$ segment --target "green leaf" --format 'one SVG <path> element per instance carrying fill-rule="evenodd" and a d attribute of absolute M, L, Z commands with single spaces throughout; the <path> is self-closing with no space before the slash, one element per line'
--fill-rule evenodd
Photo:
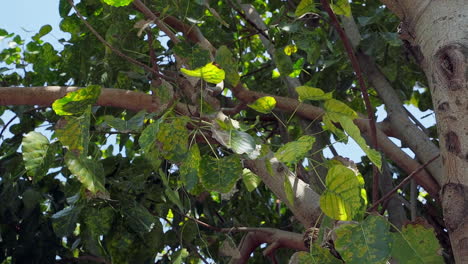
<path fill-rule="evenodd" d="M 370 215 L 362 222 L 358 224 L 349 224 L 343 225 L 336 230 L 337 238 L 335 243 L 335 247 L 347 264 L 378 263 L 386 263 L 390 256 L 392 240 L 388 222 L 381 216 Z"/>
<path fill-rule="evenodd" d="M 287 45 L 284 49 L 284 53 L 289 56 L 290 56 L 298 51 L 298 49 L 296 45 Z"/>
<path fill-rule="evenodd" d="M 106 193 L 106 190 L 104 186 L 105 179 L 104 176 L 104 171 L 103 167 L 101 163 L 95 160 L 89 159 L 83 156 L 77 156 L 71 152 L 67 152 L 65 156 L 65 162 L 68 168 L 78 179 L 84 186 L 88 190 L 94 194 L 98 192 Z"/>
<path fill-rule="evenodd" d="M 140 204 L 136 202 L 131 202 L 124 205 L 122 209 L 125 217 L 126 222 L 131 229 L 138 234 L 142 234 L 147 233 L 152 231 L 155 226 L 157 226 L 157 222 L 159 222 L 145 207 Z"/>
<path fill-rule="evenodd" d="M 295 163 L 300 160 L 304 158 L 312 147 L 315 141 L 315 138 L 311 136 L 306 135 L 301 137 L 296 141 L 289 142 L 283 146 L 279 148 L 277 152 L 275 153 L 275 157 L 280 161 L 286 163 L 291 163 L 289 164 Z"/>
<path fill-rule="evenodd" d="M 184 160 L 187 154 L 188 150 L 188 131 L 186 127 L 188 120 L 187 118 L 179 117 L 174 119 L 171 123 L 161 123 L 156 138 L 162 145 L 160 148 L 162 156 L 166 159 L 176 162 L 180 162 Z"/>
<path fill-rule="evenodd" d="M 322 247 L 315 243 L 313 244 L 312 245 L 311 251 L 310 253 L 306 252 L 300 252 L 297 255 L 298 260 L 298 264 L 342 264 L 343 262 L 338 259 L 331 254 L 329 249 L 325 248 Z"/>
<path fill-rule="evenodd" d="M 103 117 L 103 119 L 108 125 L 122 133 L 137 132 L 138 132 L 142 129 L 147 112 L 144 109 L 136 114 L 129 120 L 122 120 L 121 118 L 117 118 L 113 116 L 108 115 Z"/>
<path fill-rule="evenodd" d="M 351 7 L 348 0 L 335 0 L 335 1 L 330 4 L 332 5 L 330 5 L 333 11 L 336 15 L 343 15 L 349 17 L 351 16 Z"/>
<path fill-rule="evenodd" d="M 352 119 L 354 119 L 358 117 L 357 113 L 352 109 L 344 103 L 340 101 L 333 99 L 331 99 L 326 101 L 325 100 L 324 107 L 330 120 L 334 122 L 338 122 L 340 117 L 342 116 L 346 116 Z"/>
<path fill-rule="evenodd" d="M 80 206 L 69 206 L 56 213 L 51 217 L 54 231 L 58 237 L 65 237 L 71 235 L 75 229 L 80 213 L 83 208 Z"/>
<path fill-rule="evenodd" d="M 172 264 L 181 264 L 183 263 L 183 259 L 187 258 L 189 256 L 189 252 L 184 248 L 183 248 L 174 253 L 174 254 L 171 259 L 172 259 Z"/>
<path fill-rule="evenodd" d="M 277 67 L 281 75 L 286 76 L 290 74 L 294 70 L 292 61 L 290 57 L 284 52 L 284 49 L 276 49 L 274 53 L 274 60 Z"/>
<path fill-rule="evenodd" d="M 106 235 L 111 229 L 115 214 L 115 209 L 108 207 L 100 208 L 92 207 L 86 209 L 86 214 L 84 214 L 83 221 L 86 227 L 93 237 L 94 238 L 99 239 L 99 235 Z"/>
<path fill-rule="evenodd" d="M 266 114 L 270 113 L 275 107 L 276 105 L 276 99 L 273 97 L 269 96 L 265 96 L 258 99 L 254 102 L 253 103 L 248 105 L 251 108 L 261 113 Z"/>
<path fill-rule="evenodd" d="M 439 253 L 441 248 L 432 228 L 428 229 L 421 225 L 410 224 L 402 228 L 401 233 L 393 233 L 392 257 L 402 264 L 415 264 L 419 263 L 432 264 L 444 263 L 444 259 Z"/>
<path fill-rule="evenodd" d="M 257 188 L 261 182 L 261 178 L 247 168 L 245 168 L 243 169 L 242 178 L 243 182 L 249 192 L 251 192 Z"/>
<path fill-rule="evenodd" d="M 333 124 L 328 115 L 329 114 L 325 114 L 322 119 L 322 121 L 324 125 L 324 129 L 331 131 L 338 139 L 340 141 L 347 143 L 348 139 L 348 137 L 343 131 L 339 129 Z"/>
<path fill-rule="evenodd" d="M 370 148 L 366 143 L 363 137 L 361 136 L 359 128 L 353 123 L 352 119 L 346 116 L 341 116 L 338 120 L 341 125 L 348 135 L 352 137 L 373 163 L 380 169 L 382 165 L 381 157 L 380 153 L 375 150 Z"/>
<path fill-rule="evenodd" d="M 193 70 L 189 70 L 182 68 L 181 69 L 182 73 L 192 77 L 197 77 L 202 79 L 207 82 L 217 84 L 224 80 L 225 78 L 225 72 L 217 66 L 210 62 L 204 66 Z"/>
<path fill-rule="evenodd" d="M 36 41 L 39 41 L 41 37 L 45 36 L 47 34 L 52 31 L 52 26 L 48 25 L 43 25 L 45 26 L 42 26 L 38 33 L 33 36 L 32 39 Z"/>
<path fill-rule="evenodd" d="M 138 141 L 139 144 L 142 149 L 146 152 L 148 152 L 155 148 L 154 144 L 156 140 L 156 136 L 159 130 L 159 126 L 161 122 L 159 120 L 157 121 L 152 123 L 145 128 L 142 132 Z"/>
<path fill-rule="evenodd" d="M 90 115 L 90 108 L 89 110 L 81 116 L 66 116 L 59 120 L 56 125 L 55 129 L 56 135 L 59 140 L 62 144 L 64 146 L 71 151 L 76 154 L 82 154 L 86 155 L 88 151 L 89 139 Z"/>
<path fill-rule="evenodd" d="M 180 171 L 181 179 L 187 190 L 191 190 L 195 187 L 198 182 L 199 177 L 200 173 L 200 167 L 201 157 L 199 149 L 197 144 L 195 144 L 190 147 L 190 149 L 186 158 L 183 162 L 180 167 Z"/>
<path fill-rule="evenodd" d="M 65 116 L 70 115 L 81 115 L 87 110 L 89 106 L 95 104 L 100 95 L 101 91 L 101 86 L 97 85 L 90 85 L 90 86 L 78 90 L 73 92 L 69 92 L 68 94 L 61 98 L 55 101 L 52 105 L 53 109 L 57 115 Z"/>
<path fill-rule="evenodd" d="M 297 7 L 295 13 L 296 16 L 301 16 L 308 12 L 316 12 L 318 11 L 315 6 L 315 1 L 313 0 L 301 0 L 301 1 Z"/>
<path fill-rule="evenodd" d="M 361 185 L 354 171 L 342 165 L 335 165 L 329 169 L 326 178 L 326 189 L 322 194 L 320 198 L 320 206 L 323 212 L 328 216 L 334 219 L 348 221 L 353 219 L 353 216 L 357 214 L 361 208 L 362 203 L 361 196 Z"/>
<path fill-rule="evenodd" d="M 169 200 L 170 201 L 177 206 L 180 211 L 183 212 L 185 211 L 181 201 L 180 198 L 179 193 L 168 186 L 167 185 L 164 193 Z"/>
<path fill-rule="evenodd" d="M 206 189 L 223 193 L 229 192 L 238 180 L 242 173 L 242 168 L 241 163 L 239 157 L 235 155 L 230 156 L 219 159 L 209 156 L 204 156 L 202 159 L 200 168 L 201 180 Z"/>
<path fill-rule="evenodd" d="M 290 181 L 289 180 L 289 176 L 288 178 L 287 175 L 284 178 L 284 180 L 283 185 L 286 196 L 286 197 L 288 201 L 291 205 L 295 205 L 294 204 L 295 195 Z"/>
<path fill-rule="evenodd" d="M 232 86 L 236 86 L 240 80 L 240 78 L 237 67 L 237 62 L 235 61 L 231 51 L 225 46 L 223 45 L 217 50 L 216 55 L 216 61 L 224 70 L 226 74 L 226 82 Z"/>
<path fill-rule="evenodd" d="M 318 88 L 315 88 L 307 86 L 300 86 L 296 87 L 296 89 L 297 94 L 298 93 L 300 102 L 301 101 L 310 100 L 327 100 L 332 99 L 332 93 L 326 93 L 322 90 Z"/>
<path fill-rule="evenodd" d="M 250 153 L 254 151 L 256 147 L 255 141 L 252 136 L 245 132 L 233 129 L 229 130 L 225 130 L 217 129 L 212 127 L 213 136 L 218 142 L 227 147 L 231 149 L 238 154 Z"/>
<path fill-rule="evenodd" d="M 115 7 L 126 6 L 133 2 L 133 0 L 105 0 L 103 1 L 107 4 Z"/>
<path fill-rule="evenodd" d="M 46 174 L 53 160 L 55 153 L 55 149 L 49 144 L 49 140 L 44 136 L 37 132 L 32 131 L 24 136 L 22 143 L 22 147 L 23 159 L 25 163 L 25 167 L 29 176 L 36 182 L 42 179 Z"/>

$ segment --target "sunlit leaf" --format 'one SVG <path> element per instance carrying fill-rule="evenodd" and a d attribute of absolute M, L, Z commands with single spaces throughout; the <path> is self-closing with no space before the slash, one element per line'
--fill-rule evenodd
<path fill-rule="evenodd" d="M 351 16 L 351 8 L 350 4 L 348 0 L 336 0 L 332 2 L 331 3 L 330 5 L 333 11 L 336 15 L 343 15 L 348 17 Z"/>
<path fill-rule="evenodd" d="M 295 12 L 295 15 L 298 16 L 298 17 L 303 15 L 308 12 L 316 12 L 317 10 L 315 6 L 315 1 L 313 0 L 301 0 L 301 1 L 298 5 Z"/>
<path fill-rule="evenodd" d="M 353 219 L 353 216 L 357 214 L 361 208 L 362 201 L 361 198 L 361 185 L 354 171 L 342 165 L 335 165 L 329 169 L 326 178 L 326 189 L 322 194 L 320 198 L 320 206 L 323 212 L 328 216 L 334 219 L 348 221 Z"/>
<path fill-rule="evenodd" d="M 261 178 L 248 169 L 244 168 L 243 170 L 242 177 L 243 182 L 249 192 L 251 192 L 256 189 L 261 182 Z"/>
<path fill-rule="evenodd" d="M 337 238 L 335 242 L 335 247 L 347 264 L 378 263 L 386 263 L 390 256 L 392 241 L 392 237 L 389 231 L 389 223 L 381 216 L 370 215 L 362 222 L 358 224 L 349 224 L 343 225 L 336 229 Z"/>
<path fill-rule="evenodd" d="M 274 97 L 269 96 L 265 96 L 258 99 L 254 102 L 253 103 L 248 105 L 251 108 L 257 111 L 258 112 L 266 114 L 270 113 L 275 107 L 276 105 L 276 101 Z"/>
<path fill-rule="evenodd" d="M 322 119 L 322 121 L 324 124 L 324 129 L 331 131 L 338 139 L 340 141 L 346 143 L 348 142 L 348 136 L 341 130 L 336 127 L 333 123 L 328 116 L 328 114 L 325 114 Z"/>
<path fill-rule="evenodd" d="M 189 256 L 189 252 L 184 247 L 173 254 L 172 259 L 172 260 L 171 264 L 182 264 L 184 259 L 188 257 Z"/>
<path fill-rule="evenodd" d="M 334 122 L 338 122 L 339 118 L 342 116 L 346 116 L 352 119 L 357 118 L 358 116 L 356 112 L 344 103 L 340 101 L 333 99 L 332 99 L 325 101 L 324 106 L 324 107 L 330 120 Z"/>
<path fill-rule="evenodd" d="M 105 181 L 104 174 L 104 170 L 102 164 L 95 160 L 89 159 L 83 156 L 77 156 L 71 152 L 67 152 L 65 156 L 65 162 L 68 168 L 77 178 L 83 185 L 85 188 L 94 194 L 98 193 L 96 192 L 106 193 L 106 190 L 104 186 Z"/>
<path fill-rule="evenodd" d="M 250 153 L 255 150 L 256 146 L 255 141 L 252 136 L 245 132 L 234 129 L 227 130 L 217 129 L 212 127 L 213 136 L 218 142 L 231 149 L 238 154 Z"/>
<path fill-rule="evenodd" d="M 287 45 L 284 49 L 284 53 L 289 56 L 290 56 L 295 53 L 296 53 L 298 49 L 296 45 Z"/>
<path fill-rule="evenodd" d="M 327 100 L 332 98 L 332 93 L 326 93 L 322 90 L 318 88 L 315 88 L 307 86 L 300 86 L 296 87 L 296 89 L 297 94 L 298 93 L 300 102 L 301 101 L 310 100 Z"/>
<path fill-rule="evenodd" d="M 133 0 L 105 0 L 103 1 L 107 4 L 115 7 L 126 6 L 133 2 Z"/>
<path fill-rule="evenodd" d="M 300 160 L 304 158 L 312 147 L 315 141 L 315 138 L 311 136 L 306 135 L 301 137 L 296 141 L 289 142 L 280 148 L 278 150 L 275 154 L 275 157 L 280 161 L 286 163 L 295 163 Z"/>
<path fill-rule="evenodd" d="M 204 156 L 202 159 L 200 168 L 201 178 L 202 182 L 206 189 L 216 191 L 223 193 L 226 193 L 230 191 L 242 174 L 242 168 L 240 160 L 237 156 L 233 155 L 219 159 L 209 156 Z"/>
<path fill-rule="evenodd" d="M 237 62 L 235 61 L 231 51 L 225 46 L 223 45 L 217 50 L 216 57 L 216 62 L 224 69 L 226 76 L 225 78 L 227 83 L 233 86 L 236 86 L 240 80 L 240 78 L 237 67 Z"/>
<path fill-rule="evenodd" d="M 444 263 L 444 259 L 440 254 L 441 248 L 432 228 L 428 229 L 421 225 L 409 224 L 402 228 L 401 234 L 397 232 L 393 233 L 392 257 L 402 264 L 431 263 L 435 264 Z"/>
<path fill-rule="evenodd" d="M 348 116 L 342 116 L 338 118 L 339 122 L 348 135 L 352 137 L 373 163 L 380 169 L 382 165 L 381 157 L 380 153 L 373 149 L 368 146 L 363 138 L 359 129 Z"/>
<path fill-rule="evenodd" d="M 25 167 L 29 176 L 36 182 L 43 178 L 45 176 L 53 160 L 55 153 L 55 149 L 50 144 L 48 139 L 40 133 L 32 131 L 25 135 L 22 142 L 22 147 L 23 159 L 25 163 Z"/>
<path fill-rule="evenodd" d="M 53 109 L 57 115 L 65 116 L 70 115 L 81 115 L 87 110 L 89 106 L 95 104 L 100 95 L 101 91 L 101 86 L 97 85 L 91 85 L 89 86 L 69 93 L 63 97 L 55 101 L 52 105 Z"/>
<path fill-rule="evenodd" d="M 217 66 L 212 63 L 209 63 L 202 67 L 192 70 L 181 68 L 182 73 L 192 77 L 197 77 L 202 79 L 207 82 L 217 84 L 224 80 L 225 78 L 225 73 L 223 69 L 221 69 Z"/>

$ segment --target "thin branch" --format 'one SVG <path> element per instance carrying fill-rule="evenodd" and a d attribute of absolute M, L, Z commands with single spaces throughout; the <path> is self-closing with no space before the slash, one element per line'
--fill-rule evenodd
<path fill-rule="evenodd" d="M 132 63 L 143 68 L 149 72 L 150 72 L 159 77 L 170 80 L 168 79 L 171 79 L 159 73 L 159 72 L 155 71 L 150 67 L 126 55 L 119 50 L 114 47 L 103 38 L 88 22 L 77 9 L 73 2 L 73 0 L 68 0 L 68 1 L 75 11 L 77 15 L 82 21 L 89 30 L 95 35 L 97 39 L 119 56 Z"/>
<path fill-rule="evenodd" d="M 389 192 L 382 197 L 382 198 L 375 202 L 374 202 L 373 206 L 368 209 L 367 211 L 369 212 L 373 211 L 377 208 L 379 204 L 386 201 L 387 200 L 395 193 L 404 186 L 407 182 L 411 180 L 413 176 L 423 169 L 433 161 L 437 159 L 440 155 L 441 154 L 437 154 L 437 155 L 419 167 L 409 175 L 401 182 Z"/>
<path fill-rule="evenodd" d="M 7 127 L 19 116 L 15 115 L 5 124 L 0 133 L 0 139 L 2 138 L 3 134 L 7 128 Z"/>
<path fill-rule="evenodd" d="M 329 4 L 327 0 L 321 0 L 322 5 L 325 10 L 331 18 L 331 22 L 337 31 L 343 43 L 351 62 L 353 68 L 356 74 L 364 101 L 365 103 L 371 130 L 371 138 L 373 146 L 377 151 L 379 150 L 377 138 L 377 132 L 374 112 L 372 106 L 370 102 L 369 96 L 359 63 L 356 57 L 351 43 L 343 29 L 340 24 L 337 17 L 334 13 Z M 379 185 L 378 181 L 379 173 L 377 168 L 374 163 L 373 170 L 373 193 L 372 197 L 374 202 L 378 199 L 378 195 Z"/>

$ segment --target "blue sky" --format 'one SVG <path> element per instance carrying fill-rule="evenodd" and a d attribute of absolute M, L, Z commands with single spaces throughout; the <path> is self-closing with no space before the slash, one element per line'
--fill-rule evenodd
<path fill-rule="evenodd" d="M 0 2 L 0 27 L 10 32 L 13 32 L 22 36 L 27 42 L 30 37 L 37 33 L 42 26 L 48 24 L 53 28 L 52 32 L 42 38 L 43 41 L 49 42 L 59 49 L 61 49 L 57 39 L 64 38 L 68 38 L 66 33 L 60 31 L 59 24 L 61 20 L 58 10 L 58 0 L 20 0 L 8 1 L 4 0 Z M 353 160 L 358 163 L 363 153 L 355 143 L 348 145 L 338 143 L 334 145 L 340 154 Z M 430 126 L 435 123 L 434 114 L 421 120 L 421 117 L 427 115 L 430 111 L 421 112 L 416 108 L 412 106 L 407 106 L 407 109 L 413 113 L 426 127 Z M 386 116 L 383 107 L 379 107 L 377 113 L 379 122 Z M 5 123 L 12 117 L 11 113 L 7 113 L 1 116 Z M 8 43 L 0 41 L 0 49 L 4 48 Z M 325 155 L 331 157 L 331 152 L 326 149 Z M 4 136 L 10 136 L 8 132 Z M 400 143 L 396 140 L 398 144 Z"/>

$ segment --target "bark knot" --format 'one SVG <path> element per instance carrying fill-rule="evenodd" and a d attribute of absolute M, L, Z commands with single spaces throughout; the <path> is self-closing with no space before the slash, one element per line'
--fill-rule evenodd
<path fill-rule="evenodd" d="M 468 209 L 468 189 L 466 185 L 455 183 L 447 183 L 442 187 L 443 208 L 444 220 L 449 231 L 453 231 L 457 229 L 464 221 L 465 215 Z"/>
<path fill-rule="evenodd" d="M 453 43 L 444 46 L 439 49 L 436 53 L 436 60 L 433 61 L 436 63 L 436 70 L 443 80 L 448 88 L 452 91 L 456 91 L 468 87 L 467 81 L 468 71 L 467 65 L 468 61 L 468 47 L 458 43 Z"/>

